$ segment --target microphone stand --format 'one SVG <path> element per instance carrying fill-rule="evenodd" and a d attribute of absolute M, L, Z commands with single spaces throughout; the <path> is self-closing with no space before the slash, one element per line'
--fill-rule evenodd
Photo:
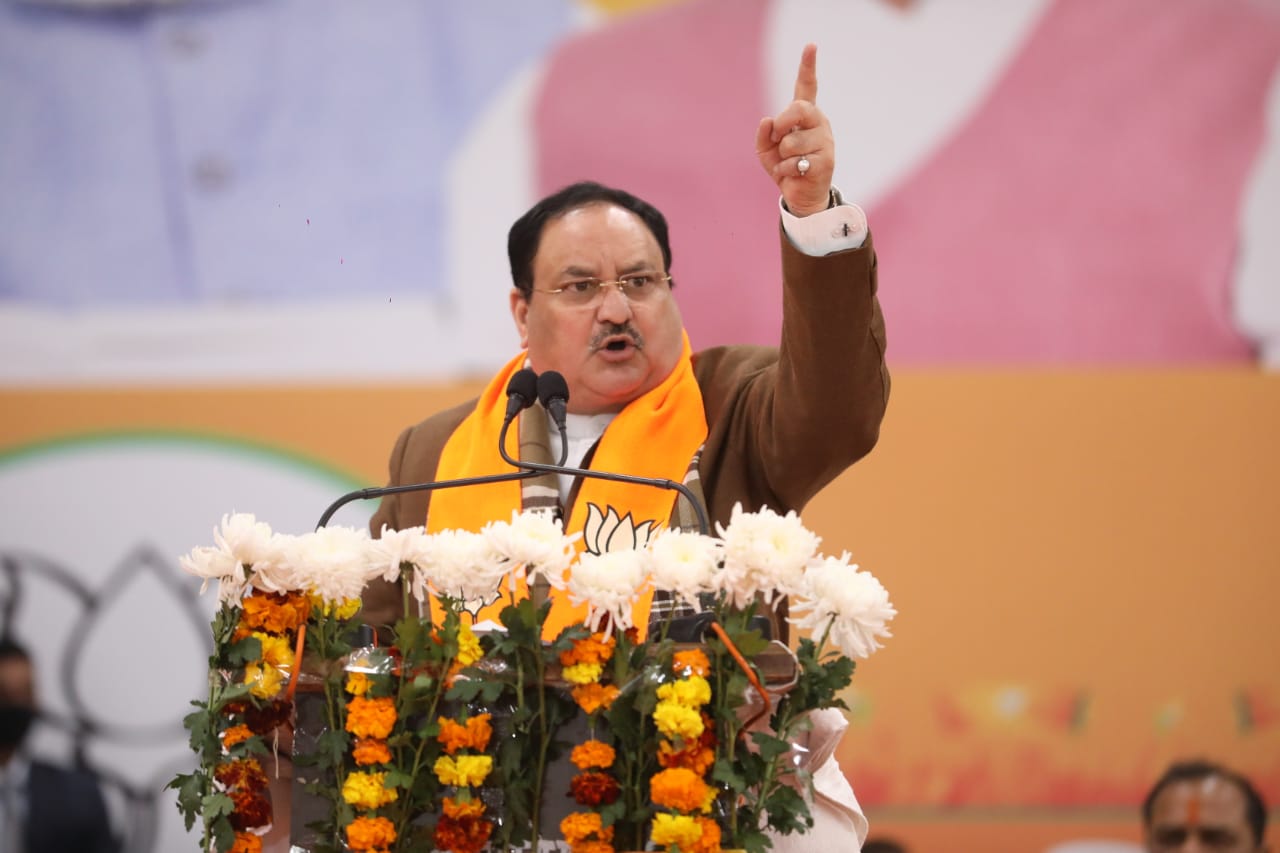
<path fill-rule="evenodd" d="M 601 479 L 618 482 L 656 487 L 676 491 L 686 499 L 693 508 L 698 520 L 699 532 L 705 535 L 709 535 L 710 528 L 705 510 L 690 489 L 683 484 L 669 479 L 648 478 L 605 471 L 531 462 L 512 458 L 506 451 L 504 446 L 500 443 L 499 450 L 503 460 L 516 467 L 532 473 L 549 473 Z M 567 457 L 567 438 L 562 428 L 561 432 L 562 446 L 562 459 Z"/>
<path fill-rule="evenodd" d="M 519 470 L 512 472 L 449 480 L 391 486 L 367 488 L 350 492 L 338 498 L 324 511 L 317 524 L 317 529 L 325 527 L 339 508 L 351 502 L 381 497 L 387 495 L 419 491 L 430 491 L 439 489 L 527 479 L 540 472 L 533 470 Z M 513 419 L 508 419 L 504 423 L 499 436 L 499 447 L 502 457 L 510 461 L 504 446 L 506 437 Z"/>

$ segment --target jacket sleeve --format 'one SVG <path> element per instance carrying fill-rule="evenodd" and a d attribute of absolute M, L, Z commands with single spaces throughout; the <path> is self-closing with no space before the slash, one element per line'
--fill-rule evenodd
<path fill-rule="evenodd" d="M 816 493 L 875 446 L 887 403 L 890 382 L 886 365 L 884 320 L 877 298 L 877 260 L 870 235 L 861 247 L 816 258 L 797 251 L 782 234 L 783 330 L 779 349 L 730 347 L 701 352 L 695 368 L 703 389 L 710 431 L 701 467 L 711 514 L 723 522 L 737 501 L 750 511 L 766 505 L 780 512 L 801 509 Z"/>

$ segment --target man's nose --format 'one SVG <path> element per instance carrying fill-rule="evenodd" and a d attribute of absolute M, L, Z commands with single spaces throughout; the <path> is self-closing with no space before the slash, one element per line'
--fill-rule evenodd
<path fill-rule="evenodd" d="M 602 295 L 597 311 L 597 318 L 603 322 L 612 323 L 622 323 L 628 321 L 632 315 L 632 307 L 630 302 L 622 292 L 619 286 L 610 284 L 600 288 Z"/>

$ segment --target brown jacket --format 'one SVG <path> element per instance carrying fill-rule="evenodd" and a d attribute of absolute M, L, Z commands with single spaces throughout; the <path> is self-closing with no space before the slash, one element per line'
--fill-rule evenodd
<path fill-rule="evenodd" d="M 819 490 L 872 449 L 877 440 L 889 393 L 889 377 L 884 358 L 885 338 L 884 321 L 876 295 L 877 279 L 876 259 L 870 235 L 862 248 L 816 258 L 797 251 L 783 234 L 782 238 L 783 326 L 781 347 L 729 346 L 709 349 L 693 354 L 694 373 L 702 391 L 709 431 L 698 469 L 710 519 L 726 523 L 736 502 L 751 511 L 766 505 L 779 512 L 799 511 Z M 474 406 L 472 401 L 434 415 L 403 431 L 390 456 L 390 486 L 432 480 L 445 442 Z M 431 492 L 421 491 L 385 497 L 369 525 L 376 536 L 384 525 L 395 530 L 425 523 Z M 365 616 L 373 624 L 385 623 L 400 597 L 372 590 L 365 600 Z"/>

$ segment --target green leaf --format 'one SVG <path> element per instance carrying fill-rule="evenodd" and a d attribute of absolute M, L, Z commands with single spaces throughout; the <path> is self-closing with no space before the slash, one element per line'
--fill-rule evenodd
<path fill-rule="evenodd" d="M 215 850 L 219 853 L 228 853 L 234 844 L 234 830 L 228 818 L 224 816 L 214 821 L 210 827 L 213 837 Z"/>
<path fill-rule="evenodd" d="M 463 680 L 459 679 L 445 692 L 445 700 L 466 704 L 472 703 L 480 693 L 483 685 L 481 681 L 474 679 Z"/>
<path fill-rule="evenodd" d="M 609 826 L 623 819 L 626 813 L 626 806 L 624 798 L 620 798 L 613 803 L 603 807 L 598 810 L 604 825 Z"/>
<path fill-rule="evenodd" d="M 183 720 L 183 725 L 189 732 L 189 747 L 198 754 L 204 754 L 209 740 L 213 735 L 210 725 L 211 718 L 208 711 L 202 709 L 186 715 Z"/>
<path fill-rule="evenodd" d="M 735 792 L 744 792 L 748 786 L 746 780 L 734 769 L 734 764 L 722 757 L 716 760 L 711 775 L 712 779 L 725 785 Z"/>
<path fill-rule="evenodd" d="M 262 657 L 262 649 L 261 642 L 258 638 L 251 635 L 228 645 L 225 649 L 224 656 L 227 664 L 232 667 L 243 666 L 247 664 L 260 661 Z"/>
<path fill-rule="evenodd" d="M 789 834 L 803 832 L 812 827 L 813 821 L 809 811 L 808 805 L 800 793 L 790 786 L 782 785 L 775 789 L 769 797 L 767 803 L 763 804 L 767 811 L 769 827 L 782 834 Z"/>
<path fill-rule="evenodd" d="M 777 758 L 787 753 L 790 748 L 790 743 L 786 740 L 762 731 L 751 732 L 750 738 L 758 746 L 758 755 L 766 762 L 772 762 Z"/>
<path fill-rule="evenodd" d="M 204 795 L 201 802 L 201 811 L 207 820 L 231 814 L 234 810 L 234 801 L 226 794 L 215 792 Z"/>
<path fill-rule="evenodd" d="M 739 828 L 739 838 L 735 841 L 749 853 L 765 853 L 772 848 L 771 841 L 765 833 L 757 830 Z"/>
<path fill-rule="evenodd" d="M 384 781 L 384 786 L 390 788 L 399 788 L 408 789 L 411 785 L 413 781 L 413 777 L 402 770 L 394 769 L 387 772 Z"/>
<path fill-rule="evenodd" d="M 178 774 L 166 785 L 166 789 L 173 789 L 177 791 L 177 806 L 184 819 L 186 829 L 190 831 L 196 820 L 201 814 L 202 801 L 208 778 L 203 772 L 197 771 L 189 774 Z"/>

